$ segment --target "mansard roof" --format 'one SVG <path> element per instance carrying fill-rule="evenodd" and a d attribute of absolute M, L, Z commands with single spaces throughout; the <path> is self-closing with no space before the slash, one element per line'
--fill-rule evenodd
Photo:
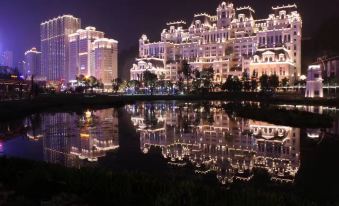
<path fill-rule="evenodd" d="M 272 7 L 272 9 L 275 15 L 278 16 L 280 11 L 285 10 L 287 14 L 293 12 L 298 10 L 296 9 L 298 9 L 296 4 L 291 4 L 293 5 L 288 4 L 290 5 L 286 5 L 280 6 Z"/>
<path fill-rule="evenodd" d="M 164 61 L 160 59 L 154 58 L 142 58 L 144 59 L 139 59 L 135 60 L 138 62 L 136 63 L 143 62 L 144 62 L 148 64 L 151 63 L 153 67 L 162 68 L 166 67 L 164 65 Z"/>
<path fill-rule="evenodd" d="M 287 51 L 283 49 L 266 49 L 264 50 L 260 50 L 256 51 L 254 55 L 256 55 L 260 57 L 262 57 L 264 53 L 265 54 L 274 54 L 275 56 L 279 56 L 280 54 L 284 54 L 286 58 L 289 58 L 289 55 Z"/>
<path fill-rule="evenodd" d="M 212 17 L 209 15 L 205 13 L 201 13 L 203 14 L 198 14 L 194 15 L 194 16 L 192 24 L 196 24 L 195 23 L 198 19 L 201 23 L 202 24 L 212 25 Z"/>

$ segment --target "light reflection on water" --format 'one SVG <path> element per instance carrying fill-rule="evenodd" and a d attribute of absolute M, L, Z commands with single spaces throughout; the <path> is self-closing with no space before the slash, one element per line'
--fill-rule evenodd
<path fill-rule="evenodd" d="M 131 115 L 131 120 L 138 131 L 140 135 L 140 150 L 147 154 L 152 146 L 161 148 L 163 157 L 167 159 L 170 165 L 182 166 L 185 165 L 187 160 L 196 167 L 195 172 L 199 174 L 206 174 L 214 171 L 222 184 L 232 183 L 235 179 L 247 181 L 253 177 L 253 168 L 263 168 L 268 171 L 273 181 L 288 182 L 293 182 L 295 176 L 299 168 L 300 162 L 300 129 L 282 126 L 278 126 L 266 123 L 230 116 L 221 109 L 209 106 L 181 104 L 174 105 L 142 104 L 144 105 L 128 106 L 125 108 Z"/>
<path fill-rule="evenodd" d="M 0 143 L 0 152 L 10 156 L 15 156 L 59 164 L 69 167 L 100 166 L 102 160 L 113 155 L 111 151 L 119 151 L 125 145 L 119 144 L 122 140 L 126 140 L 125 131 L 132 130 L 136 131 L 137 147 L 131 147 L 142 155 L 147 156 L 152 147 L 158 148 L 168 167 L 175 170 L 188 165 L 194 165 L 193 173 L 199 175 L 214 174 L 221 183 L 228 184 L 238 180 L 246 182 L 252 179 L 256 168 L 265 169 L 273 182 L 293 182 L 300 167 L 301 138 L 302 129 L 275 125 L 269 123 L 240 118 L 233 114 L 226 113 L 217 102 L 201 103 L 177 103 L 173 102 L 159 103 L 143 103 L 126 106 L 122 109 L 107 109 L 74 113 L 39 114 L 29 116 L 23 120 L 1 125 L 0 136 L 6 137 L 4 142 Z M 321 134 L 321 130 L 313 129 L 306 132 L 312 138 L 318 138 Z M 128 153 L 124 153 L 125 159 L 132 158 Z M 131 164 L 136 163 L 131 160 Z"/>

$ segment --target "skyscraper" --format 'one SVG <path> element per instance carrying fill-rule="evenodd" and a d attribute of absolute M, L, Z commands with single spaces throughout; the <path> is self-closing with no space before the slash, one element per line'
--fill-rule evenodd
<path fill-rule="evenodd" d="M 41 52 L 37 51 L 36 47 L 31 49 L 25 52 L 25 64 L 24 75 L 26 76 L 30 76 L 32 75 L 40 77 L 42 76 L 41 65 Z"/>
<path fill-rule="evenodd" d="M 76 32 L 81 26 L 81 20 L 70 15 L 63 15 L 45 22 L 41 23 L 40 27 L 41 31 L 41 40 L 42 62 L 41 66 L 42 70 L 42 74 L 49 80 L 63 80 L 67 82 L 71 79 L 69 71 L 69 35 Z"/>
<path fill-rule="evenodd" d="M 112 87 L 112 80 L 118 77 L 118 70 L 117 66 L 118 60 L 118 43 L 117 41 L 112 39 L 103 38 L 101 39 L 95 40 L 93 44 L 92 57 L 94 60 L 94 73 L 96 78 L 101 80 L 106 88 L 108 88 Z"/>
<path fill-rule="evenodd" d="M 11 51 L 3 51 L 5 52 L 1 52 L 0 55 L 0 66 L 5 66 L 13 68 L 13 52 Z"/>
<path fill-rule="evenodd" d="M 92 27 L 86 27 L 86 29 L 79 29 L 76 33 L 69 35 L 69 68 L 70 78 L 74 78 L 76 76 L 81 74 L 85 76 L 94 76 L 94 72 L 93 63 L 91 63 L 91 59 L 92 43 L 96 40 L 104 37 L 104 33 L 96 30 L 96 28 Z"/>

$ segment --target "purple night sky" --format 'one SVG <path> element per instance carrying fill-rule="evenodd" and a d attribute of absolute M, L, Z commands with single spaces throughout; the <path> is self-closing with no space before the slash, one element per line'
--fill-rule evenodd
<path fill-rule="evenodd" d="M 34 46 L 40 50 L 40 36 L 39 26 L 41 22 L 63 14 L 71 14 L 82 19 L 82 27 L 90 26 L 94 26 L 99 30 L 105 32 L 107 37 L 118 40 L 120 49 L 125 50 L 138 44 L 138 40 L 144 32 L 153 40 L 159 40 L 161 31 L 165 26 L 167 21 L 184 20 L 190 23 L 194 13 L 207 12 L 214 14 L 220 0 L 111 0 L 0 0 L 0 49 L 14 51 L 15 63 L 23 59 L 23 52 Z M 232 0 L 236 7 L 249 5 L 256 10 L 255 18 L 266 18 L 270 12 L 271 6 L 293 3 L 297 3 L 304 22 L 304 37 L 311 37 L 314 31 L 319 27 L 320 23 L 330 17 L 337 15 L 339 0 L 326 0 L 322 1 L 310 0 L 298 0 L 294 1 L 288 0 L 281 1 L 265 0 L 256 1 L 244 0 Z"/>

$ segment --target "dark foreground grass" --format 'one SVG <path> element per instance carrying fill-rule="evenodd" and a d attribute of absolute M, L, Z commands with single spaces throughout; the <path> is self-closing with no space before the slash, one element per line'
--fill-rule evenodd
<path fill-rule="evenodd" d="M 178 178 L 174 175 L 152 175 L 136 172 L 114 172 L 104 169 L 89 168 L 77 169 L 71 169 L 49 164 L 16 159 L 0 158 L 0 181 L 3 185 L 1 191 L 8 194 L 7 200 L 1 200 L 0 194 L 0 205 L 117 205 L 159 205 L 163 206 L 170 205 L 256 205 L 260 206 L 283 205 L 328 205 L 324 203 L 320 204 L 301 197 L 288 185 L 279 187 L 269 182 L 268 177 L 265 173 L 257 175 L 249 184 L 240 183 L 236 183 L 230 188 L 224 187 L 218 184 L 205 184 L 204 181 Z"/>

